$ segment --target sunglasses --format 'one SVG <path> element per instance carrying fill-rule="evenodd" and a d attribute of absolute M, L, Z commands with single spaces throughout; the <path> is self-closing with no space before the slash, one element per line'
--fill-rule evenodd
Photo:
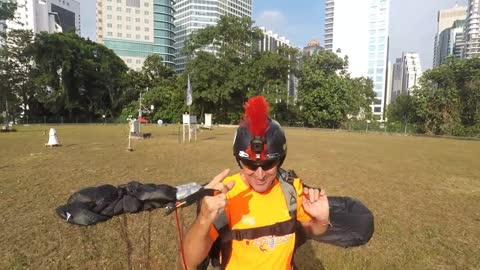
<path fill-rule="evenodd" d="M 269 170 L 278 165 L 278 161 L 276 160 L 270 160 L 258 161 L 246 160 L 242 160 L 241 162 L 243 166 L 244 166 L 250 170 L 255 171 L 260 167 L 265 171 Z"/>

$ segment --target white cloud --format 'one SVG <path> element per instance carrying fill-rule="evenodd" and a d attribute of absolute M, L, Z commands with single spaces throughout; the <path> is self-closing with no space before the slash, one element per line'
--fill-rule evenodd
<path fill-rule="evenodd" d="M 267 10 L 260 13 L 255 20 L 255 25 L 261 27 L 265 27 L 267 30 L 271 30 L 276 33 L 281 34 L 279 35 L 285 34 L 285 31 L 288 25 L 288 21 L 286 16 L 280 11 L 276 10 Z"/>

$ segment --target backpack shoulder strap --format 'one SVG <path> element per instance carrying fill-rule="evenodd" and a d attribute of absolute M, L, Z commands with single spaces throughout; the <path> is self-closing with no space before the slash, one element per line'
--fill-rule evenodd
<path fill-rule="evenodd" d="M 288 170 L 288 171 L 281 168 L 279 168 L 278 171 L 278 177 L 280 185 L 285 197 L 286 202 L 290 216 L 294 219 L 296 219 L 297 209 L 297 194 L 294 186 L 293 183 L 296 176 L 295 172 L 292 170 Z"/>

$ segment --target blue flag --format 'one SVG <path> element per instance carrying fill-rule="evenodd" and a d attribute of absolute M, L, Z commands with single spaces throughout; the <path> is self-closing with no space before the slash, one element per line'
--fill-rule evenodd
<path fill-rule="evenodd" d="M 189 106 L 191 105 L 193 100 L 192 99 L 192 89 L 190 81 L 190 78 L 188 74 L 187 90 L 186 105 Z"/>

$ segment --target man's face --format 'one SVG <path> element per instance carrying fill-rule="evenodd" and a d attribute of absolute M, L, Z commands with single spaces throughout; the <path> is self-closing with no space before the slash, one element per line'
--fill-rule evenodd
<path fill-rule="evenodd" d="M 275 162 L 272 166 L 258 166 L 247 166 L 242 161 L 242 174 L 247 182 L 253 190 L 257 192 L 262 193 L 268 190 L 272 185 L 276 177 L 277 173 L 277 167 Z"/>

